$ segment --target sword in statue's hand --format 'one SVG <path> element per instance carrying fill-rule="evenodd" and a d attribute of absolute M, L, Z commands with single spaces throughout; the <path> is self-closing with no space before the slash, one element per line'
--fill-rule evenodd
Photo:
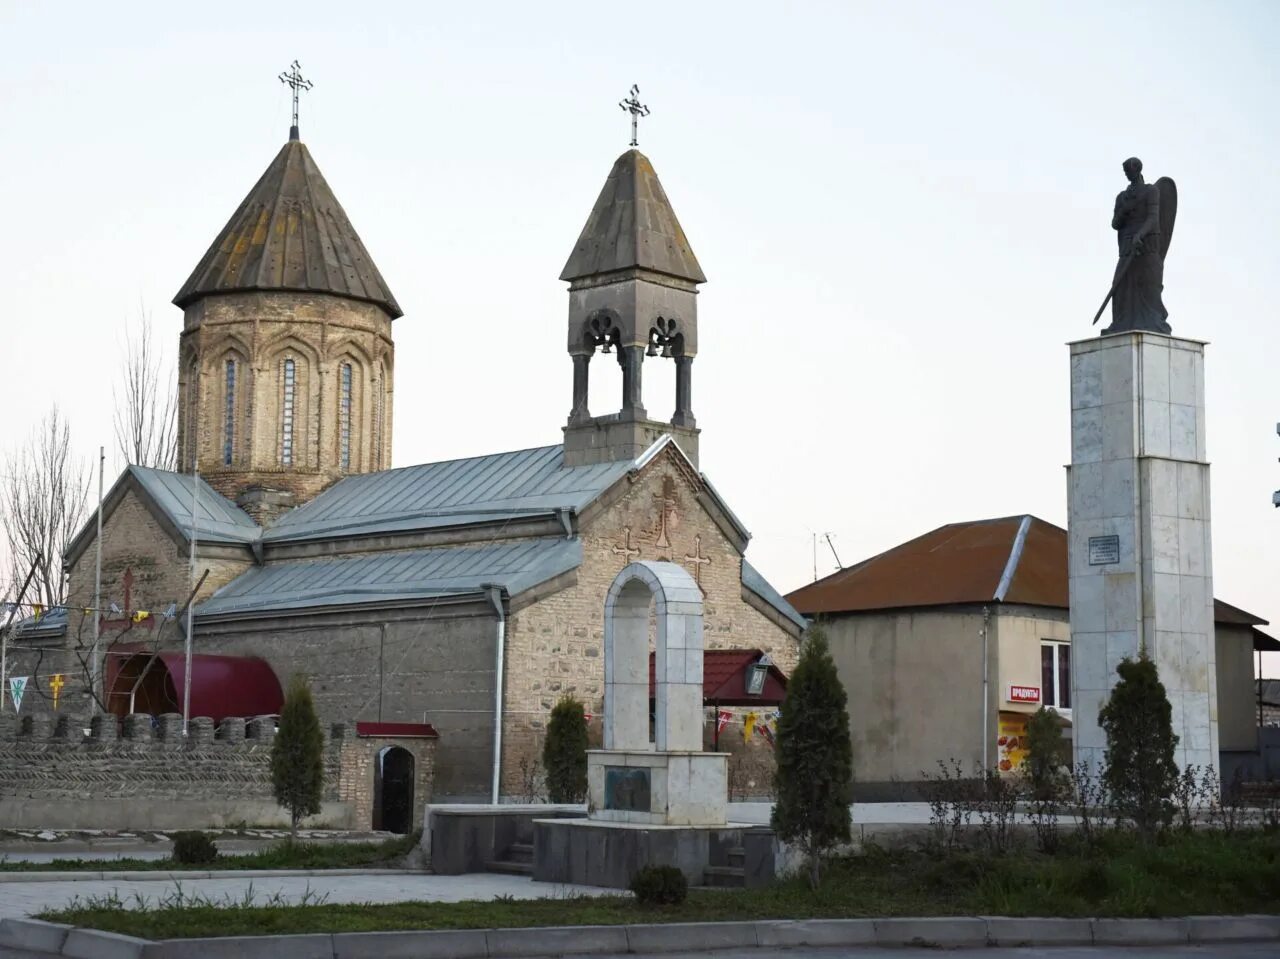
<path fill-rule="evenodd" d="M 1117 271 L 1111 287 L 1094 317 L 1091 326 L 1096 324 L 1112 299 L 1118 287 L 1134 258 L 1142 252 L 1142 241 L 1138 239 L 1132 242 L 1130 251 L 1120 265 Z"/>

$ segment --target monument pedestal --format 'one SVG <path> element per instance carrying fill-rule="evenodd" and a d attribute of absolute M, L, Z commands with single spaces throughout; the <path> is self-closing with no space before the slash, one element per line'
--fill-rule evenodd
<path fill-rule="evenodd" d="M 1175 754 L 1179 767 L 1218 765 L 1218 744 L 1208 464 L 1205 447 L 1203 342 L 1137 331 L 1071 343 L 1072 457 L 1069 472 L 1069 552 L 1074 748 L 1076 760 L 1101 769 L 1106 743 L 1097 715 L 1117 680 L 1116 667 L 1123 657 L 1137 658 L 1143 649 L 1155 662 L 1172 706 L 1173 731 L 1179 738 Z"/>
<path fill-rule="evenodd" d="M 590 818 L 600 821 L 671 826 L 722 826 L 726 823 L 727 800 L 727 753 L 617 750 L 588 750 L 588 808 Z"/>

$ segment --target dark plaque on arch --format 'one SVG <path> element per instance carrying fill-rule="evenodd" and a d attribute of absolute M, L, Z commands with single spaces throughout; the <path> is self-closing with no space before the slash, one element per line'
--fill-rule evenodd
<path fill-rule="evenodd" d="M 605 809 L 644 812 L 651 812 L 650 768 L 645 767 L 623 767 L 607 766 L 605 770 Z"/>
<path fill-rule="evenodd" d="M 1108 565 L 1120 563 L 1120 556 L 1119 535 L 1111 535 L 1091 537 L 1088 540 L 1088 565 Z"/>

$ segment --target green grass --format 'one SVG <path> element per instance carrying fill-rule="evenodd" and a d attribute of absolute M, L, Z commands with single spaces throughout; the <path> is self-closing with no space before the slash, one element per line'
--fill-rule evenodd
<path fill-rule="evenodd" d="M 816 893 L 799 880 L 783 881 L 763 890 L 693 890 L 683 905 L 650 910 L 623 896 L 448 903 L 334 904 L 312 901 L 301 905 L 251 904 L 244 899 L 216 903 L 180 895 L 141 910 L 129 910 L 118 900 L 96 900 L 41 914 L 39 918 L 155 939 L 228 935 L 733 920 L 996 914 L 1019 916 L 1157 916 L 1275 912 L 1280 901 L 1280 834 L 1205 835 L 1171 836 L 1166 843 L 1147 850 L 1129 836 L 1112 835 L 1092 854 L 1067 851 L 1053 858 L 1027 853 L 996 858 L 968 852 L 891 852 L 873 849 L 865 854 L 831 862 Z"/>
<path fill-rule="evenodd" d="M 187 865 L 170 858 L 156 860 L 130 859 L 61 859 L 51 862 L 0 861 L 0 872 L 96 871 L 255 870 L 369 868 L 392 865 L 412 850 L 420 837 L 420 832 L 407 836 L 372 842 L 280 842 L 258 852 L 224 855 L 220 854 L 214 863 Z"/>

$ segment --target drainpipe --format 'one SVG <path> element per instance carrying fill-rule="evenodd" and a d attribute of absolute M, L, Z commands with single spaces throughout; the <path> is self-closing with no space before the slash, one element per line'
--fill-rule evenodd
<path fill-rule="evenodd" d="M 502 748 L 504 663 L 505 657 L 505 629 L 506 619 L 502 601 L 502 587 L 485 583 L 482 587 L 494 609 L 497 620 L 495 643 L 494 739 L 492 765 L 491 803 L 495 805 L 499 804 Z"/>
<path fill-rule="evenodd" d="M 984 772 L 990 768 L 989 759 L 989 743 L 990 739 L 989 720 L 989 638 L 990 608 L 984 605 L 982 634 L 983 644 L 983 680 L 982 684 L 983 706 L 982 759 Z"/>

